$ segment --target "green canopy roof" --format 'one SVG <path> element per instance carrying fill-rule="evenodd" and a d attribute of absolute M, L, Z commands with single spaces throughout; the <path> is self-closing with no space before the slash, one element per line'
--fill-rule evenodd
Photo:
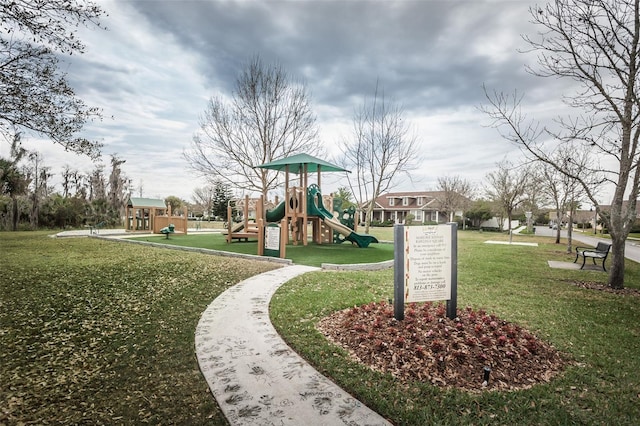
<path fill-rule="evenodd" d="M 128 207 L 144 207 L 167 208 L 164 200 L 158 199 L 145 198 L 141 198 L 131 197 L 128 202 Z"/>
<path fill-rule="evenodd" d="M 303 165 L 306 164 L 308 172 L 316 172 L 320 171 L 325 172 L 349 172 L 348 170 L 313 156 L 306 154 L 297 154 L 289 157 L 280 159 L 257 166 L 256 167 L 281 171 L 285 171 L 287 164 L 289 167 L 289 171 L 300 175 L 304 170 Z"/>

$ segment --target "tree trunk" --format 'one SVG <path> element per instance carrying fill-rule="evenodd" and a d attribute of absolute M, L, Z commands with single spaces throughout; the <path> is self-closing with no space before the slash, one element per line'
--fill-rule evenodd
<path fill-rule="evenodd" d="M 16 196 L 12 196 L 12 231 L 17 231 L 19 218 L 18 200 Z"/>
<path fill-rule="evenodd" d="M 372 201 L 367 208 L 365 215 L 365 234 L 369 234 L 372 217 L 373 209 L 373 201 Z"/>
<path fill-rule="evenodd" d="M 570 211 L 568 219 L 567 232 L 567 253 L 572 253 L 572 227 L 573 219 L 572 214 Z"/>
<path fill-rule="evenodd" d="M 612 243 L 611 252 L 609 258 L 612 258 L 609 270 L 608 280 L 608 284 L 611 288 L 618 289 L 624 288 L 625 255 L 625 239 L 611 235 L 612 239 Z"/>

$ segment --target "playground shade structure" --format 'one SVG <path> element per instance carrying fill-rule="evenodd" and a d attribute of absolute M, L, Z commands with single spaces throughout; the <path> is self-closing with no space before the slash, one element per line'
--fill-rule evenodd
<path fill-rule="evenodd" d="M 299 237 L 306 246 L 307 240 L 307 219 L 316 218 L 330 230 L 344 236 L 345 240 L 353 242 L 363 249 L 373 242 L 378 242 L 376 238 L 368 235 L 358 234 L 338 220 L 334 219 L 333 214 L 324 207 L 320 190 L 321 172 L 350 172 L 344 168 L 308 154 L 300 153 L 255 167 L 285 172 L 285 200 L 273 209 L 264 213 L 265 222 L 276 222 L 282 220 L 288 221 L 296 231 L 292 232 L 294 246 L 297 242 Z M 300 174 L 300 193 L 295 186 L 291 188 L 289 184 L 289 173 Z M 308 185 L 308 173 L 317 173 L 317 184 Z M 320 234 L 314 226 L 314 241 L 318 236 L 321 240 Z M 300 230 L 300 238 L 296 233 Z"/>

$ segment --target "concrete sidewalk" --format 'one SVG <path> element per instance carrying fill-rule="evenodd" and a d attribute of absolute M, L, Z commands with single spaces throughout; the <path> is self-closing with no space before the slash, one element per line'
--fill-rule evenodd
<path fill-rule="evenodd" d="M 280 337 L 269 320 L 269 301 L 279 286 L 292 278 L 319 268 L 295 265 L 278 269 L 252 277 L 228 289 L 212 302 L 204 312 L 196 328 L 195 337 L 196 356 L 202 372 L 220 407 L 231 425 L 328 425 L 391 425 L 386 420 L 354 398 L 313 368 L 293 351 Z"/>

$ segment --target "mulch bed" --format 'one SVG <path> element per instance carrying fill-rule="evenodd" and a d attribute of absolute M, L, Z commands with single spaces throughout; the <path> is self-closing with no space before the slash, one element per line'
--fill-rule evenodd
<path fill-rule="evenodd" d="M 399 322 L 394 318 L 393 307 L 386 302 L 378 302 L 337 312 L 321 320 L 316 326 L 328 339 L 347 350 L 354 359 L 378 371 L 390 373 L 404 382 L 421 381 L 447 388 L 453 387 L 472 392 L 480 392 L 486 390 L 513 390 L 526 388 L 549 381 L 563 370 L 568 363 L 568 359 L 551 346 L 520 326 L 500 319 L 481 310 L 475 311 L 470 308 L 458 311 L 458 317 L 452 320 L 446 317 L 444 304 L 409 304 L 405 310 L 405 319 Z M 485 368 L 489 368 L 489 380 L 485 382 Z"/>

